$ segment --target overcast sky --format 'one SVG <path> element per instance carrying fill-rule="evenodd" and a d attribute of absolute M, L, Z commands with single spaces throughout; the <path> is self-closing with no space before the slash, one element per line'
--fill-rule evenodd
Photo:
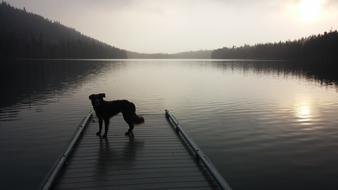
<path fill-rule="evenodd" d="M 74 28 L 87 35 L 117 47 L 134 51 L 148 53 L 162 52 L 171 53 L 185 51 L 207 49 L 214 49 L 226 46 L 228 47 L 267 42 L 272 42 L 290 40 L 326 31 L 338 29 L 338 0 L 208 0 L 82 0 L 6 0 L 12 5 L 19 8 L 25 7 L 27 11 L 36 13 L 55 21 L 59 21 L 63 24 Z"/>

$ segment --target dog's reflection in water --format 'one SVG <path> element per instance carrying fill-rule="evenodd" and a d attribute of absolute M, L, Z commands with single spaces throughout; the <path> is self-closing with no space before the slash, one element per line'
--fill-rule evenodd
<path fill-rule="evenodd" d="M 126 169 L 130 169 L 136 165 L 135 161 L 137 157 L 137 154 L 143 150 L 144 142 L 136 139 L 134 136 L 126 137 L 126 141 L 123 146 L 118 146 L 122 143 L 113 143 L 115 142 L 110 143 L 108 138 L 100 139 L 99 150 L 97 156 L 96 171 L 99 177 L 108 176 L 107 174 L 116 171 Z"/>

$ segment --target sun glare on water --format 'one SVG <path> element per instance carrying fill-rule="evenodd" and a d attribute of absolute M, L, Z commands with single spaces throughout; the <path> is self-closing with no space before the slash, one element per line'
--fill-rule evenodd
<path fill-rule="evenodd" d="M 310 98 L 301 96 L 302 97 L 297 98 L 294 103 L 293 106 L 293 111 L 295 118 L 298 123 L 305 124 L 311 121 L 314 116 L 314 110 L 311 102 L 312 102 Z"/>
<path fill-rule="evenodd" d="M 296 108 L 296 114 L 297 118 L 305 120 L 309 119 L 311 116 L 311 107 L 307 104 L 300 104 L 302 105 L 298 105 Z"/>

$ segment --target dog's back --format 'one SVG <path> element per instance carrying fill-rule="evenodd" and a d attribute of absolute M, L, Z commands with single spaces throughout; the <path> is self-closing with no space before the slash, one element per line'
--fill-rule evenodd
<path fill-rule="evenodd" d="M 136 110 L 135 105 L 127 100 L 115 100 L 111 101 L 105 101 L 107 105 L 107 107 L 111 112 L 118 111 L 123 113 L 126 112 L 135 112 Z"/>
<path fill-rule="evenodd" d="M 100 109 L 97 109 L 98 114 L 105 118 L 108 117 L 110 118 L 111 117 L 121 112 L 122 113 L 124 118 L 130 122 L 134 124 L 140 124 L 144 122 L 144 118 L 136 115 L 136 108 L 134 103 L 130 102 L 127 100 L 120 100 L 106 101 L 102 100 L 102 102 L 99 108 Z"/>
<path fill-rule="evenodd" d="M 137 115 L 136 112 L 136 107 L 134 103 L 130 102 L 127 100 L 113 100 L 115 101 L 111 101 L 107 103 L 113 105 L 110 107 L 118 107 L 120 112 L 122 113 L 124 118 L 128 120 L 132 123 L 135 124 L 139 124 L 144 123 L 144 118 Z"/>

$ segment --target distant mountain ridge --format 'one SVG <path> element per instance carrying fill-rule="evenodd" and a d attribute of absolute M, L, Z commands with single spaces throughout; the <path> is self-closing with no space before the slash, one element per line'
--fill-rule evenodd
<path fill-rule="evenodd" d="M 0 25 L 2 26 L 0 32 L 0 57 L 32 58 L 127 58 L 127 54 L 126 51 L 109 45 L 84 35 L 72 28 L 67 27 L 57 22 L 53 22 L 38 15 L 28 12 L 24 9 L 18 9 L 11 6 L 5 2 L 0 3 Z"/>
<path fill-rule="evenodd" d="M 152 53 L 152 54 L 132 52 L 133 51 L 127 51 L 127 54 L 128 58 L 141 59 L 210 59 L 212 51 L 210 50 L 200 50 L 196 51 L 192 51 L 176 53 L 169 54 L 167 53 Z"/>

